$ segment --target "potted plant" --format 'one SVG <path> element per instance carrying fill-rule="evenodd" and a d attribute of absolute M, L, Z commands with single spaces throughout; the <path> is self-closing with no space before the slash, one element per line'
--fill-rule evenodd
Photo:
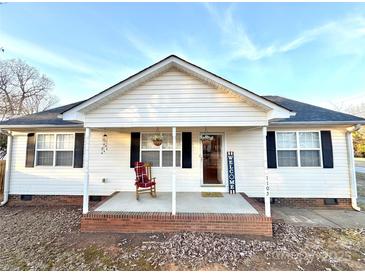
<path fill-rule="evenodd" d="M 152 139 L 154 145 L 156 146 L 160 146 L 163 142 L 162 136 L 161 135 L 157 135 L 157 134 L 153 136 Z"/>
<path fill-rule="evenodd" d="M 202 141 L 203 145 L 209 145 L 213 139 L 213 136 L 206 135 L 202 135 L 200 139 Z"/>

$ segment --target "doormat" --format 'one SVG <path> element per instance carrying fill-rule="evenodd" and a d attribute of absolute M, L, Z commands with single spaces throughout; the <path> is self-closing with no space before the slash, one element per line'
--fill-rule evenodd
<path fill-rule="evenodd" d="M 223 193 L 217 192 L 201 192 L 201 196 L 204 197 L 223 197 Z"/>

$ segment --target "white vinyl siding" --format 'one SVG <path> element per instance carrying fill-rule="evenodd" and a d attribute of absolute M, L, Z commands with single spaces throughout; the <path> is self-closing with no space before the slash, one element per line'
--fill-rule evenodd
<path fill-rule="evenodd" d="M 27 133 L 14 132 L 13 145 L 12 147 L 13 151 L 11 166 L 10 183 L 10 194 L 58 195 L 82 195 L 83 168 L 74 168 L 70 166 L 67 167 L 61 166 L 56 167 L 52 166 L 45 166 L 25 167 L 26 157 L 27 137 Z"/>
<path fill-rule="evenodd" d="M 345 129 L 326 128 L 325 130 L 331 130 L 332 135 L 334 162 L 334 168 L 307 167 L 303 168 L 299 167 L 268 169 L 269 180 L 272 197 L 335 198 L 349 198 L 349 177 Z M 156 128 L 131 128 L 133 129 L 103 130 L 91 130 L 89 167 L 90 171 L 90 195 L 110 195 L 116 191 L 135 191 L 134 182 L 135 176 L 133 168 L 130 168 L 130 138 L 131 132 L 152 132 Z M 10 194 L 67 195 L 82 195 L 83 168 L 37 166 L 33 168 L 25 168 L 25 161 L 27 137 L 25 133 L 14 133 L 13 146 L 13 157 L 11 166 L 10 187 Z M 263 138 L 261 128 L 248 128 L 208 127 L 207 131 L 224 133 L 224 157 L 223 175 L 226 179 L 226 150 L 232 150 L 235 154 L 235 166 L 237 190 L 253 197 L 262 197 L 264 192 L 265 172 L 263 165 L 264 157 Z M 202 128 L 178 128 L 178 132 L 192 132 L 192 168 L 176 168 L 176 185 L 177 191 L 192 192 L 211 191 L 226 192 L 228 187 L 207 187 L 201 186 L 201 144 L 199 137 L 206 129 Z M 154 167 L 151 174 L 157 179 L 157 192 L 171 191 L 171 183 L 172 167 Z M 108 151 L 101 153 L 104 132 L 108 137 Z M 288 129 L 278 128 L 272 128 L 268 130 L 283 131 L 302 131 L 297 128 Z M 171 128 L 160 128 L 161 132 L 169 132 Z M 318 127 L 314 128 L 307 131 L 319 131 Z"/>
<path fill-rule="evenodd" d="M 296 128 L 286 129 L 288 128 L 282 128 L 274 127 L 269 130 L 273 130 L 277 132 L 284 131 L 293 131 L 318 132 L 321 130 L 331 130 L 333 152 L 334 168 L 312 167 L 297 167 L 279 168 L 268 169 L 269 179 L 272 197 L 291 197 L 314 198 L 347 198 L 350 196 L 349 189 L 349 172 L 347 154 L 347 147 L 346 142 L 345 129 L 335 128 L 305 128 L 305 130 Z M 322 161 L 322 154 L 319 159 Z"/>
<path fill-rule="evenodd" d="M 263 125 L 267 124 L 267 115 L 262 109 L 247 103 L 241 98 L 226 91 L 220 90 L 205 83 L 183 72 L 176 70 L 170 70 L 123 94 L 85 114 L 85 126 L 96 127 L 102 127 L 155 126 L 180 126 L 184 127 L 193 126 L 206 126 L 213 125 L 228 126 L 232 125 L 251 126 Z"/>

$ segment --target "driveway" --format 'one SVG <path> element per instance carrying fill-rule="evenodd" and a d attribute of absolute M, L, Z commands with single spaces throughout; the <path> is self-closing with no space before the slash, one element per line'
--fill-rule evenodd
<path fill-rule="evenodd" d="M 365 174 L 365 167 L 358 166 L 355 168 L 357 173 L 361 173 Z"/>
<path fill-rule="evenodd" d="M 359 212 L 352 210 L 330 209 L 305 209 L 282 207 L 277 207 L 273 205 L 272 209 L 272 213 L 273 221 L 276 222 L 282 221 L 289 224 L 301 226 L 316 227 L 348 228 L 365 228 L 365 212 Z"/>

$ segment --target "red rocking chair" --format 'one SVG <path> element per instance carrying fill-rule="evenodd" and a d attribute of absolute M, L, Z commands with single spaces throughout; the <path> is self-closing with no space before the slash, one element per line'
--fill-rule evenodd
<path fill-rule="evenodd" d="M 135 162 L 135 166 L 134 168 L 136 175 L 135 183 L 136 189 L 136 199 L 139 200 L 139 195 L 145 193 L 150 193 L 151 197 L 156 197 L 156 183 L 155 178 L 151 178 L 151 165 L 143 163 L 144 162 Z"/>

